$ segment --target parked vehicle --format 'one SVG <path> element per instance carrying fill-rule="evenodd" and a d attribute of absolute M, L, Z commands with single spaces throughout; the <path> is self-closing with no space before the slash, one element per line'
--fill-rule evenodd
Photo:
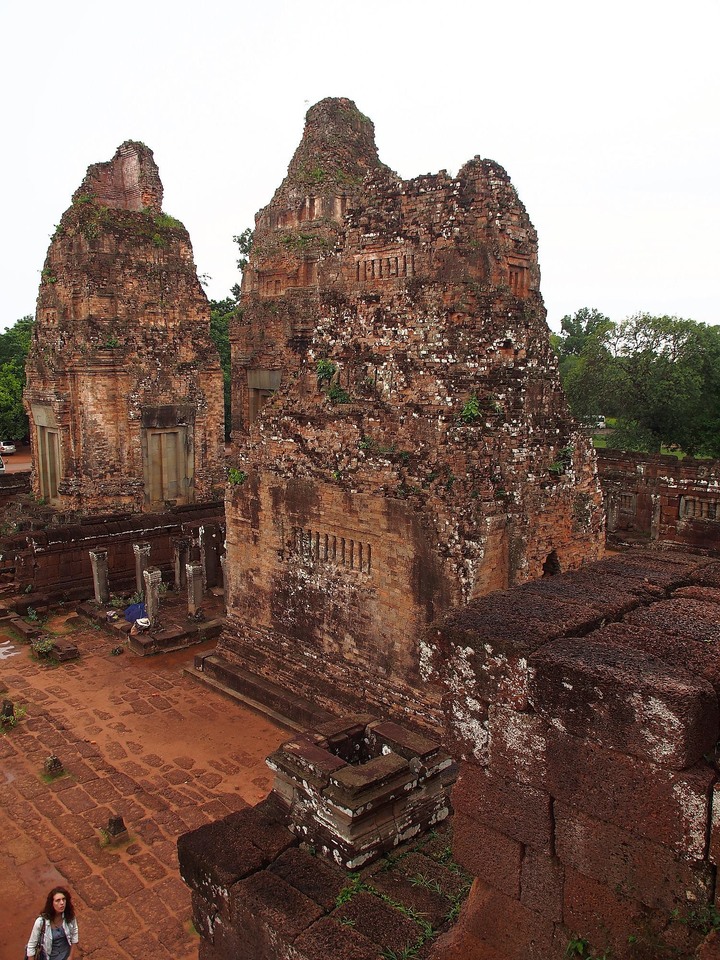
<path fill-rule="evenodd" d="M 5 470 L 5 464 L 3 459 L 1 455 L 0 458 L 0 473 L 4 472 Z"/>
<path fill-rule="evenodd" d="M 16 448 L 15 444 L 8 442 L 4 441 L 0 441 L 0 455 L 7 455 L 16 453 Z"/>

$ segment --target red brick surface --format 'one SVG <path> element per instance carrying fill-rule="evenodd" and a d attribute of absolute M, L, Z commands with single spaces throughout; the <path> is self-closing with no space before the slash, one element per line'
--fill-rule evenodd
<path fill-rule="evenodd" d="M 706 680 L 693 677 L 680 668 L 639 652 L 587 639 L 554 641 L 531 657 L 529 662 L 533 673 L 530 683 L 531 701 L 537 712 L 571 734 L 674 769 L 683 769 L 696 763 L 716 742 L 718 733 L 718 704 L 714 690 Z"/>
<path fill-rule="evenodd" d="M 508 896 L 518 900 L 520 893 L 520 876 L 523 853 L 522 845 L 499 832 L 489 829 L 463 812 L 456 812 L 454 822 L 454 832 L 453 853 L 456 861 L 475 877 L 485 881 Z"/>
<path fill-rule="evenodd" d="M 708 902 L 713 882 L 710 864 L 683 861 L 666 848 L 599 821 L 584 813 L 557 802 L 555 806 L 557 855 L 565 865 L 651 907 L 669 912 L 686 905 L 689 899 L 703 904 Z"/>
<path fill-rule="evenodd" d="M 455 807 L 481 824 L 526 845 L 547 853 L 551 851 L 553 839 L 553 826 L 551 814 L 551 799 L 549 794 L 518 782 L 500 777 L 471 763 L 463 763 L 451 797 Z"/>
<path fill-rule="evenodd" d="M 582 810 L 591 811 L 596 818 L 656 841 L 675 850 L 679 854 L 700 859 L 704 856 L 709 808 L 709 792 L 715 777 L 714 769 L 705 762 L 683 771 L 673 771 L 558 731 L 537 715 L 507 710 L 500 705 L 490 708 L 490 764 L 496 774 L 547 790 L 553 796 Z"/>
<path fill-rule="evenodd" d="M 527 847 L 524 852 L 521 870 L 521 903 L 529 909 L 538 913 L 550 920 L 559 921 L 563 919 L 563 900 L 565 877 L 565 866 L 556 856 Z"/>

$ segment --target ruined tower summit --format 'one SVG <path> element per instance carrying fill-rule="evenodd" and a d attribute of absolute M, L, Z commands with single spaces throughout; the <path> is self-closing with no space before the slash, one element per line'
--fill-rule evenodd
<path fill-rule="evenodd" d="M 602 550 L 602 507 L 591 447 L 570 418 L 549 344 L 539 284 L 536 233 L 504 170 L 492 161 L 473 158 L 453 177 L 444 172 L 403 181 L 377 158 L 373 125 L 349 99 L 326 99 L 308 110 L 303 138 L 274 197 L 257 216 L 254 241 L 242 288 L 242 311 L 232 331 L 234 476 L 226 497 L 228 628 L 205 668 L 228 682 L 247 671 L 329 709 L 361 707 L 404 714 L 418 723 L 432 722 L 438 701 L 427 684 L 418 638 L 426 624 L 451 605 L 525 580 L 576 567 Z"/>
<path fill-rule="evenodd" d="M 162 510 L 170 506 L 216 498 L 223 482 L 223 411 L 222 378 L 218 357 L 209 333 L 210 306 L 197 278 L 189 236 L 183 224 L 162 212 L 163 189 L 151 149 L 130 140 L 119 147 L 111 161 L 92 165 L 54 233 L 42 273 L 33 342 L 27 364 L 26 406 L 31 422 L 34 492 L 58 507 L 86 512 Z"/>

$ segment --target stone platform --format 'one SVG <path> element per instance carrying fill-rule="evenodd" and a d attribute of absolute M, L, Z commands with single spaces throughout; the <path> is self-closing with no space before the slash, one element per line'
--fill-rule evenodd
<path fill-rule="evenodd" d="M 204 619 L 198 620 L 188 616 L 187 596 L 170 591 L 162 595 L 159 618 L 155 626 L 141 633 L 131 634 L 132 624 L 125 621 L 121 610 L 115 610 L 120 615 L 117 621 L 108 620 L 107 614 L 114 609 L 109 605 L 100 606 L 91 600 L 79 605 L 78 609 L 81 614 L 101 626 L 103 630 L 116 637 L 118 644 L 127 641 L 131 651 L 141 656 L 181 649 L 216 638 L 220 633 L 225 623 L 224 612 L 224 603 L 222 591 L 209 592 L 205 595 L 202 608 Z"/>

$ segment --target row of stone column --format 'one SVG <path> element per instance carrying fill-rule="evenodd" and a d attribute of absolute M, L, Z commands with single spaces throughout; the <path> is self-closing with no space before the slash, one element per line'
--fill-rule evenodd
<path fill-rule="evenodd" d="M 136 585 L 137 593 L 143 595 L 147 615 L 152 627 L 156 622 L 159 614 L 162 579 L 160 568 L 150 566 L 151 543 L 144 542 L 132 545 L 135 558 Z M 188 593 L 188 614 L 195 617 L 202 604 L 205 590 L 204 570 L 202 564 L 188 561 L 190 546 L 190 540 L 178 540 L 175 544 L 175 581 L 178 591 L 186 585 Z M 107 549 L 96 549 L 89 552 L 93 576 L 95 602 L 101 605 L 110 602 L 110 593 Z M 220 562 L 224 567 L 224 557 Z"/>

